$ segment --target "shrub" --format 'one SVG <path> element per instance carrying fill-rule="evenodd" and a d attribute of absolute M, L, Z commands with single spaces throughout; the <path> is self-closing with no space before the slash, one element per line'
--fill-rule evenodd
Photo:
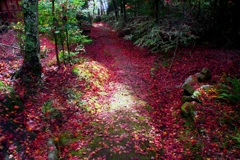
<path fill-rule="evenodd" d="M 21 99 L 15 92 L 13 88 L 6 84 L 4 84 L 0 79 L 0 95 L 1 99 L 4 98 L 2 99 L 4 100 L 0 100 L 0 105 L 1 107 L 0 112 L 0 116 L 14 117 L 19 113 L 23 111 L 24 107 Z"/>
<path fill-rule="evenodd" d="M 240 81 L 239 79 L 235 77 L 231 78 L 232 77 L 227 77 L 225 82 L 224 83 L 220 83 L 219 87 L 218 92 L 219 93 L 218 98 L 221 99 L 233 102 L 234 103 L 239 103 L 240 101 Z"/>
<path fill-rule="evenodd" d="M 55 119 L 62 117 L 62 114 L 60 110 L 55 108 L 52 104 L 52 101 L 47 101 L 43 104 L 42 108 L 42 112 L 44 115 L 44 117 L 46 120 Z"/>
<path fill-rule="evenodd" d="M 165 53 L 176 47 L 177 44 L 181 46 L 186 46 L 190 44 L 195 41 L 197 37 L 191 32 L 191 28 L 188 24 L 184 23 L 178 19 L 174 18 L 170 18 L 168 19 L 163 19 L 160 24 L 156 24 L 153 20 L 149 20 L 145 21 L 139 20 L 134 21 L 134 23 L 129 24 L 124 28 L 127 29 L 131 28 L 129 29 L 133 32 L 129 35 L 125 36 L 125 39 L 132 40 L 133 40 L 135 44 L 139 46 L 144 47 L 151 49 L 152 52 L 165 52 Z"/>
<path fill-rule="evenodd" d="M 68 43 L 74 44 L 78 43 L 84 44 L 88 42 L 89 42 L 89 40 L 86 36 L 82 35 L 82 32 L 80 28 L 79 30 L 79 19 L 78 21 L 79 16 L 80 12 L 79 7 L 74 7 L 72 6 L 82 5 L 81 3 L 76 1 L 67 3 L 68 4 L 62 3 L 55 3 L 55 14 L 53 18 L 52 11 L 52 2 L 48 1 L 40 1 L 38 6 L 39 8 L 39 31 L 45 33 L 52 34 L 53 30 L 60 40 L 59 41 L 68 39 L 69 41 Z M 53 22 L 54 17 L 56 19 L 56 23 L 54 25 Z M 83 17 L 87 17 L 85 16 L 82 14 Z M 67 31 L 68 33 L 65 32 Z"/>
<path fill-rule="evenodd" d="M 101 21 L 101 17 L 100 16 L 96 16 L 93 20 L 93 22 L 100 22 Z"/>
<path fill-rule="evenodd" d="M 7 94 L 11 92 L 13 92 L 13 88 L 6 84 L 0 80 L 0 94 Z"/>

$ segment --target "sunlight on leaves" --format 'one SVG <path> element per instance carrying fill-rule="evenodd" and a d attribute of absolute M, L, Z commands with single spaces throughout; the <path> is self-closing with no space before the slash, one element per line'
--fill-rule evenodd
<path fill-rule="evenodd" d="M 113 94 L 110 100 L 110 111 L 117 110 L 127 109 L 131 108 L 135 106 L 142 106 L 146 105 L 146 102 L 139 100 L 134 96 L 133 95 L 132 91 L 130 90 L 128 86 L 120 83 L 115 83 L 116 90 Z"/>
<path fill-rule="evenodd" d="M 80 79 L 83 79 L 90 83 L 91 87 L 96 87 L 101 90 L 103 90 L 103 86 L 107 81 L 108 83 L 109 77 L 109 73 L 107 69 L 102 65 L 99 63 L 95 61 L 90 61 L 92 62 L 84 62 L 83 64 L 77 65 L 77 66 L 73 68 L 73 73 L 77 74 Z"/>

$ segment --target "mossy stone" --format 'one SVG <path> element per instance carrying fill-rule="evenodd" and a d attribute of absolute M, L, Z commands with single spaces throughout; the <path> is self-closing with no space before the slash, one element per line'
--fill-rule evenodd
<path fill-rule="evenodd" d="M 184 118 L 188 118 L 191 117 L 194 110 L 194 103 L 189 102 L 185 102 L 181 107 L 181 113 Z"/>
<path fill-rule="evenodd" d="M 188 83 L 184 83 L 183 87 L 182 87 L 186 95 L 192 95 L 193 94 L 195 90 L 193 86 Z"/>

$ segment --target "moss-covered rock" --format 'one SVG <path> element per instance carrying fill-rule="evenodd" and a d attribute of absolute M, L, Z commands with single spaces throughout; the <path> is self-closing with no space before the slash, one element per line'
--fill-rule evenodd
<path fill-rule="evenodd" d="M 109 72 L 107 68 L 99 63 L 95 61 L 90 61 L 92 62 L 85 62 L 79 65 L 77 65 L 73 68 L 72 72 L 77 75 L 80 79 L 84 79 L 86 82 L 90 83 L 90 85 L 98 88 L 101 90 L 104 84 L 105 84 L 109 81 L 110 75 L 109 77 Z"/>
<path fill-rule="evenodd" d="M 212 98 L 212 92 L 214 89 L 215 88 L 211 85 L 202 85 L 202 86 L 195 90 L 191 97 L 192 97 L 192 99 L 198 102 L 206 101 L 210 101 Z"/>
<path fill-rule="evenodd" d="M 183 95 L 181 100 L 184 104 L 185 102 L 189 102 L 193 101 L 192 97 L 190 96 L 185 96 L 184 94 L 184 97 Z"/>
<path fill-rule="evenodd" d="M 202 76 L 198 78 L 199 82 L 201 82 L 205 81 L 210 80 L 212 76 L 210 70 L 206 68 L 203 68 L 201 72 Z"/>
<path fill-rule="evenodd" d="M 194 112 L 194 108 L 195 104 L 194 102 L 185 102 L 181 107 L 181 115 L 185 118 L 192 118 L 193 119 Z"/>
<path fill-rule="evenodd" d="M 192 95 L 195 90 L 195 86 L 199 85 L 198 84 L 198 81 L 196 76 L 192 75 L 188 77 L 185 81 L 182 87 L 183 91 L 184 89 L 184 94 L 187 95 Z"/>
<path fill-rule="evenodd" d="M 191 75 L 187 78 L 182 86 L 182 88 L 184 92 L 184 96 L 182 98 L 182 102 L 193 101 L 201 102 L 202 101 L 200 97 L 202 96 L 202 93 L 207 93 L 207 90 L 211 89 L 210 85 L 203 85 L 200 83 L 211 79 L 211 73 L 209 69 L 205 68 L 203 68 L 201 72 L 202 73 L 197 73 L 193 75 Z"/>

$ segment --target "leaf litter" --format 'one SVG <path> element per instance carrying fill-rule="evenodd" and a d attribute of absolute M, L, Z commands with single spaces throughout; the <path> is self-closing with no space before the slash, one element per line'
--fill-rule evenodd
<path fill-rule="evenodd" d="M 16 52 L 5 48 L 1 53 L 0 65 L 1 69 L 1 80 L 4 84 L 14 87 L 16 98 L 21 100 L 22 104 L 13 102 L 7 103 L 5 95 L 10 95 L 1 91 L 1 124 L 0 128 L 1 158 L 7 155 L 11 158 L 18 159 L 47 159 L 48 153 L 46 145 L 49 138 L 53 138 L 57 148 L 59 158 L 66 159 L 127 159 L 132 160 L 143 159 L 189 159 L 200 156 L 206 159 L 217 158 L 239 158 L 239 150 L 236 146 L 236 142 L 228 138 L 233 131 L 226 123 L 220 123 L 222 115 L 229 119 L 238 131 L 240 124 L 229 117 L 237 118 L 232 106 L 217 103 L 201 104 L 197 106 L 205 115 L 204 123 L 194 123 L 195 127 L 191 127 L 181 116 L 180 106 L 182 105 L 181 99 L 182 91 L 180 86 L 188 76 L 206 67 L 212 71 L 214 82 L 221 80 L 222 73 L 239 76 L 239 65 L 240 55 L 235 51 L 231 51 L 227 54 L 220 50 L 203 47 L 197 47 L 193 53 L 189 54 L 190 50 L 183 48 L 176 59 L 171 73 L 168 73 L 167 63 L 166 58 L 160 58 L 156 55 L 151 55 L 147 50 L 136 47 L 129 41 L 122 40 L 106 23 L 95 23 L 91 29 L 91 36 L 95 42 L 86 46 L 86 55 L 80 55 L 87 60 L 73 66 L 67 64 L 57 71 L 54 56 L 54 44 L 45 37 L 41 35 L 41 45 L 48 49 L 47 57 L 42 59 L 44 77 L 42 86 L 30 94 L 25 87 L 20 84 L 18 80 L 10 80 L 11 74 L 22 64 L 22 58 L 16 57 Z M 10 31 L 3 40 L 7 43 L 6 39 L 15 36 Z M 5 113 L 2 108 L 8 108 L 12 105 L 13 111 Z"/>

